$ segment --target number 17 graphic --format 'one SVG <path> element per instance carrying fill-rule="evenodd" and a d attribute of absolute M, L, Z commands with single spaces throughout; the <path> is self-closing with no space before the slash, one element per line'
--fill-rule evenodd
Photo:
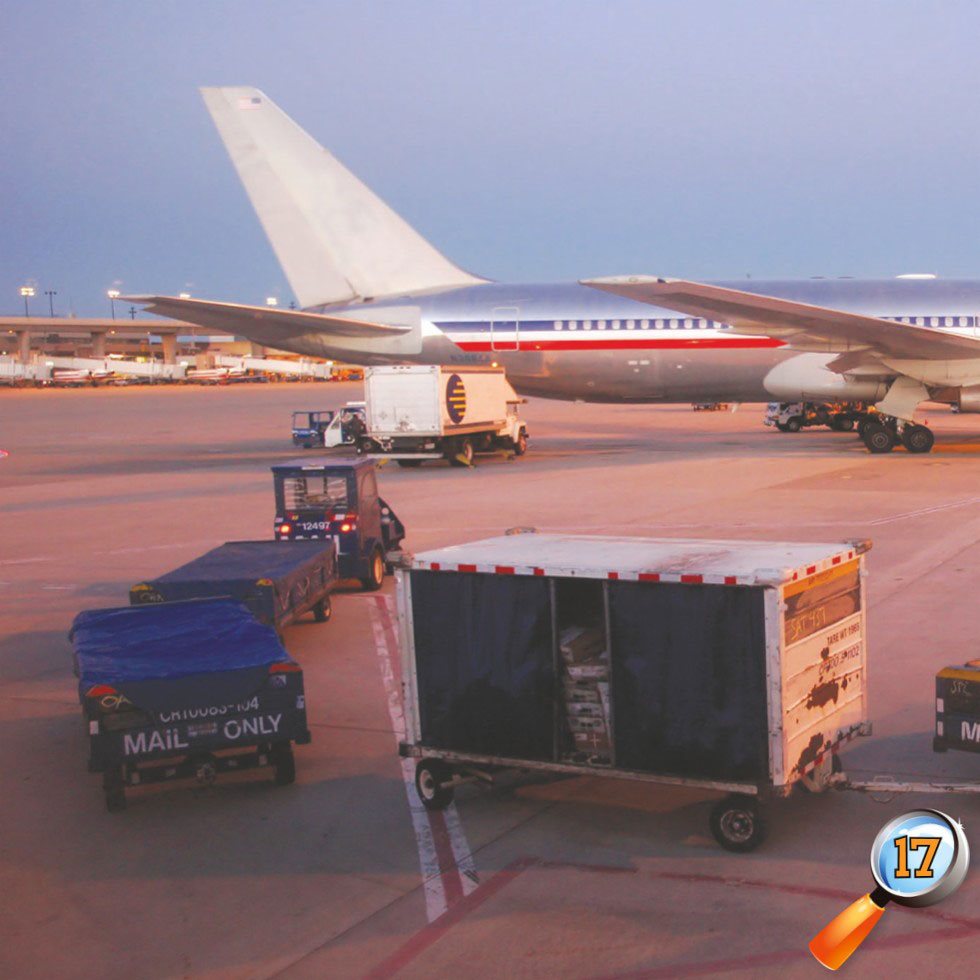
<path fill-rule="evenodd" d="M 923 850 L 927 851 L 918 868 L 915 869 L 914 878 L 929 878 L 933 877 L 932 867 L 941 839 L 936 837 L 913 837 L 901 836 L 893 839 L 898 855 L 897 865 L 894 874 L 895 878 L 911 878 L 913 874 L 909 868 L 908 859 L 910 850 Z"/>

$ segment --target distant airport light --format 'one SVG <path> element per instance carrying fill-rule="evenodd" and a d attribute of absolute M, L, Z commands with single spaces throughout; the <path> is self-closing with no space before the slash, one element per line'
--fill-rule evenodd
<path fill-rule="evenodd" d="M 115 289 L 109 289 L 107 292 L 107 296 L 110 300 L 111 310 L 111 315 L 113 320 L 115 319 L 114 300 L 120 296 L 120 291 Z"/>
<path fill-rule="evenodd" d="M 279 304 L 277 298 L 273 296 L 266 297 L 266 305 L 270 307 L 275 307 Z"/>
<path fill-rule="evenodd" d="M 189 299 L 191 298 L 191 294 L 185 292 L 181 292 L 179 295 L 180 300 L 181 299 Z"/>
<path fill-rule="evenodd" d="M 937 278 L 937 274 L 927 273 L 910 273 L 908 274 L 901 274 L 895 277 L 901 279 L 926 280 L 932 280 Z"/>
<path fill-rule="evenodd" d="M 20 287 L 20 295 L 24 300 L 25 312 L 25 316 L 29 317 L 28 299 L 35 296 L 35 288 L 26 284 L 25 286 Z"/>

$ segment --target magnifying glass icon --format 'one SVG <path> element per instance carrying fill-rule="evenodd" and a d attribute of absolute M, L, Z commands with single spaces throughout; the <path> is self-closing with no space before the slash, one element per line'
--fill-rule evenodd
<path fill-rule="evenodd" d="M 937 903 L 954 892 L 965 878 L 969 865 L 969 846 L 961 825 L 939 810 L 920 809 L 907 812 L 888 821 L 876 836 L 871 852 L 871 869 L 876 885 L 875 889 L 852 904 L 828 924 L 808 945 L 817 960 L 832 971 L 838 969 L 860 945 L 877 923 L 889 901 L 908 907 L 926 907 Z"/>

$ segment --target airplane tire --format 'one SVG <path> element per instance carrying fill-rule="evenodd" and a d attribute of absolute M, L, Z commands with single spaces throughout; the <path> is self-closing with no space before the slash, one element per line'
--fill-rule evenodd
<path fill-rule="evenodd" d="M 895 444 L 893 433 L 883 424 L 875 422 L 867 422 L 864 427 L 862 438 L 869 452 L 873 454 L 882 454 L 891 452 Z"/>
<path fill-rule="evenodd" d="M 906 425 L 903 430 L 901 438 L 904 445 L 908 452 L 917 454 L 928 453 L 934 445 L 934 436 L 931 430 L 925 426 L 919 425 Z"/>

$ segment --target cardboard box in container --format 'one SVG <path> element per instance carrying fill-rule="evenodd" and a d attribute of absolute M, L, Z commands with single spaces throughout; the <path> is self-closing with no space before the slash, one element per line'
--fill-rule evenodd
<path fill-rule="evenodd" d="M 571 718 L 573 717 L 580 718 L 596 718 L 605 721 L 605 715 L 601 703 L 595 702 L 571 702 L 566 704 L 567 717 Z"/>
<path fill-rule="evenodd" d="M 608 757 L 611 753 L 611 743 L 607 732 L 573 732 L 573 738 L 576 751 L 586 753 L 592 756 L 604 756 Z"/>
<path fill-rule="evenodd" d="M 566 664 L 580 664 L 593 662 L 599 659 L 604 652 L 605 644 L 605 638 L 603 633 L 600 629 L 575 626 L 564 629 L 560 635 L 559 647 Z"/>
<path fill-rule="evenodd" d="M 599 704 L 601 700 L 597 681 L 575 681 L 565 677 L 563 684 L 563 700 L 566 705 L 581 703 L 590 703 Z"/>

